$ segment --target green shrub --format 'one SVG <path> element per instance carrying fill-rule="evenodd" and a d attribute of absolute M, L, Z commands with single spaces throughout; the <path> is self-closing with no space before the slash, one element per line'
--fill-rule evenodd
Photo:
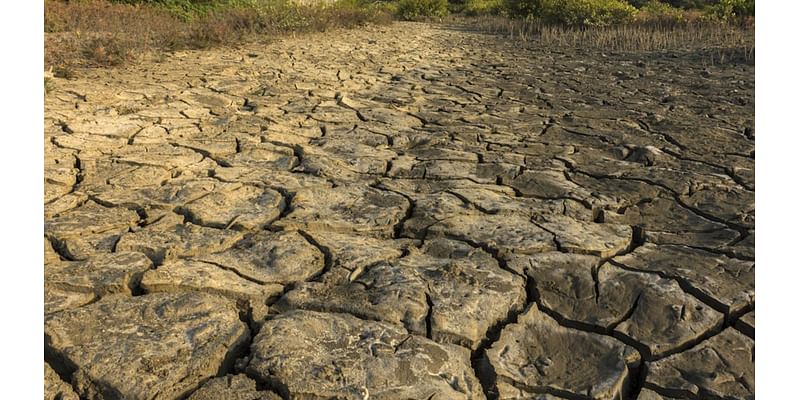
<path fill-rule="evenodd" d="M 640 6 L 638 16 L 641 20 L 665 22 L 683 22 L 687 20 L 686 15 L 686 11 L 672 6 L 657 0 L 649 0 Z"/>
<path fill-rule="evenodd" d="M 485 15 L 489 14 L 494 15 L 502 14 L 505 10 L 506 6 L 506 0 L 466 0 L 462 11 L 469 15 Z"/>
<path fill-rule="evenodd" d="M 167 10 L 173 14 L 180 17 L 185 20 L 190 20 L 213 13 L 237 8 L 256 9 L 262 10 L 279 6 L 285 6 L 289 3 L 284 0 L 109 0 L 110 2 L 123 4 L 156 6 Z"/>
<path fill-rule="evenodd" d="M 401 18 L 407 20 L 414 20 L 426 17 L 442 17 L 448 14 L 448 0 L 400 0 L 397 4 L 397 15 Z"/>
<path fill-rule="evenodd" d="M 723 20 L 728 20 L 737 17 L 755 16 L 755 0 L 720 0 L 718 4 L 713 5 L 710 9 L 710 14 L 714 17 Z"/>
<path fill-rule="evenodd" d="M 621 0 L 511 0 L 510 9 L 518 15 L 539 17 L 543 22 L 585 26 L 605 26 L 630 21 L 635 17 L 637 9 L 631 5 Z"/>

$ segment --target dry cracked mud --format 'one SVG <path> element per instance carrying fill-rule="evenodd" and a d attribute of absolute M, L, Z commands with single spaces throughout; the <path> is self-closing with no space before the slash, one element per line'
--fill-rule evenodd
<path fill-rule="evenodd" d="M 45 396 L 49 399 L 359 399 L 754 399 L 755 297 L 754 66 L 737 63 L 707 65 L 701 53 L 616 53 L 536 46 L 454 27 L 416 23 L 397 24 L 301 36 L 229 49 L 183 52 L 113 70 L 88 70 L 75 80 L 57 79 L 45 102 Z"/>

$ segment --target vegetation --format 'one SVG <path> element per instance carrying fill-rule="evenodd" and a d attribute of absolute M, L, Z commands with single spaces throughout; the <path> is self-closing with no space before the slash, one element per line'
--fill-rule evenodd
<path fill-rule="evenodd" d="M 298 32 L 323 31 L 372 23 L 388 23 L 393 17 L 406 20 L 441 18 L 451 12 L 474 17 L 468 24 L 484 29 L 526 39 L 536 37 L 558 43 L 579 46 L 596 45 L 611 49 L 643 49 L 672 48 L 700 41 L 719 41 L 722 37 L 729 45 L 743 36 L 735 27 L 752 30 L 755 12 L 755 0 L 449 0 L 335 0 L 331 3 L 301 5 L 286 0 L 45 0 L 45 64 L 52 67 L 55 76 L 72 77 L 74 66 L 111 66 L 121 64 L 147 52 L 157 52 L 236 44 L 268 35 Z M 752 46 L 734 42 L 733 46 L 751 46 L 745 53 L 752 55 Z M 722 34 L 733 30 L 736 34 Z"/>
<path fill-rule="evenodd" d="M 510 9 L 515 15 L 534 16 L 547 23 L 588 26 L 605 26 L 632 21 L 637 11 L 635 7 L 621 0 L 511 0 Z"/>
<path fill-rule="evenodd" d="M 448 14 L 448 0 L 398 0 L 396 11 L 399 18 L 406 20 L 418 20 L 424 17 L 442 17 Z"/>
<path fill-rule="evenodd" d="M 387 8 L 378 3 L 367 3 L 360 0 L 340 0 L 327 5 L 295 5 L 286 0 L 83 0 L 76 1 L 45 0 L 45 64 L 55 67 L 54 72 L 69 71 L 75 66 L 111 66 L 120 64 L 148 51 L 167 51 L 236 44 L 265 35 L 273 35 L 291 32 L 325 31 L 336 28 L 357 26 L 369 23 L 387 23 L 392 19 Z"/>

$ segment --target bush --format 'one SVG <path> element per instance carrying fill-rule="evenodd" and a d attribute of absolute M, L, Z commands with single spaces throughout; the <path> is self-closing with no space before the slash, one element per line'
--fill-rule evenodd
<path fill-rule="evenodd" d="M 687 21 L 687 11 L 675 7 L 657 0 L 649 0 L 640 6 L 637 19 L 644 21 L 665 22 L 683 22 Z"/>
<path fill-rule="evenodd" d="M 397 16 L 406 20 L 416 20 L 425 17 L 442 17 L 448 14 L 448 0 L 400 0 L 397 4 Z"/>
<path fill-rule="evenodd" d="M 462 11 L 469 15 L 495 15 L 502 14 L 506 8 L 506 0 L 466 0 Z"/>
<path fill-rule="evenodd" d="M 719 3 L 710 8 L 710 14 L 714 17 L 724 21 L 737 17 L 755 16 L 755 0 L 720 0 Z"/>
<path fill-rule="evenodd" d="M 604 26 L 631 21 L 637 13 L 637 9 L 629 4 L 621 0 L 511 0 L 511 11 L 519 15 L 539 17 L 543 22 L 583 26 Z"/>

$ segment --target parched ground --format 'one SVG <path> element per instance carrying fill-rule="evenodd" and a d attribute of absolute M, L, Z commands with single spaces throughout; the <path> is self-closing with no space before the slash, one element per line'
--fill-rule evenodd
<path fill-rule="evenodd" d="M 45 103 L 45 384 L 47 399 L 435 399 L 754 399 L 754 66 L 743 64 L 708 65 L 702 54 L 629 55 L 545 48 L 444 26 L 398 22 L 392 26 L 303 36 L 235 50 L 186 52 L 125 68 L 87 71 L 77 80 L 57 80 Z"/>

